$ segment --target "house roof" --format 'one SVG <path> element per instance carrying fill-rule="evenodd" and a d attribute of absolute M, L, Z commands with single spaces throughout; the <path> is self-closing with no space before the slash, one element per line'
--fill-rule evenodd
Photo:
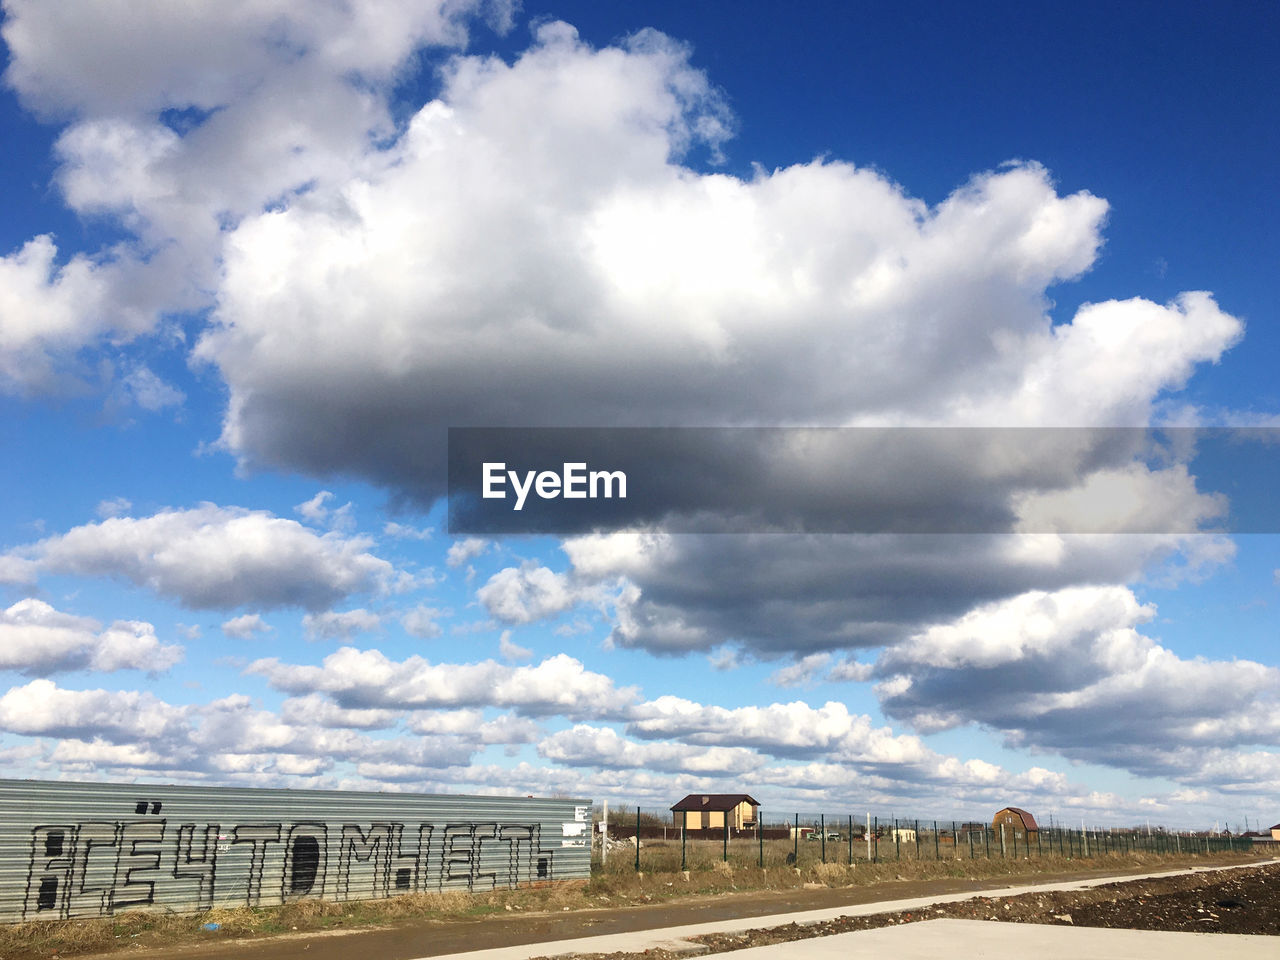
<path fill-rule="evenodd" d="M 1267 829 L 1272 831 L 1276 830 L 1280 830 L 1280 823 L 1278 823 Z"/>
<path fill-rule="evenodd" d="M 1021 819 L 1025 828 L 1031 831 L 1038 831 L 1038 827 L 1035 820 L 1034 816 L 1027 811 L 1021 808 L 1011 806 L 1004 808 L 997 812 L 996 816 L 1006 811 L 1012 812 Z"/>
<path fill-rule="evenodd" d="M 690 794 L 681 800 L 670 808 L 673 812 L 688 811 L 729 811 L 744 801 L 754 806 L 759 806 L 759 802 L 747 794 Z"/>

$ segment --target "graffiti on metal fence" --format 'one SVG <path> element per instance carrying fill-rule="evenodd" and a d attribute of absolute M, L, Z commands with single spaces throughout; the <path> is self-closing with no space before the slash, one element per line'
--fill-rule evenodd
<path fill-rule="evenodd" d="M 451 889 L 482 891 L 553 879 L 553 852 L 542 849 L 539 823 L 406 823 L 395 821 L 356 823 L 313 820 L 224 824 L 169 821 L 159 817 L 161 803 L 139 804 L 136 812 L 147 819 L 105 820 L 44 824 L 32 828 L 30 862 L 23 911 L 23 919 L 107 916 L 125 909 L 182 900 L 202 912 L 215 904 L 254 906 L 308 899 L 355 900 Z"/>

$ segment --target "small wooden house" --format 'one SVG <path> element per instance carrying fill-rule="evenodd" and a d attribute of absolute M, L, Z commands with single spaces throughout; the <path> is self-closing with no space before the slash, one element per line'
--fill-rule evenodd
<path fill-rule="evenodd" d="M 759 803 L 747 794 L 690 794 L 671 807 L 676 826 L 684 824 L 688 830 L 723 829 L 727 821 L 730 828 L 736 830 L 752 829 L 756 826 Z"/>
<path fill-rule="evenodd" d="M 992 822 L 992 832 L 999 836 L 1003 824 L 1007 835 L 1016 840 L 1031 843 L 1036 841 L 1039 829 L 1033 816 L 1025 810 L 1017 807 L 1006 807 L 996 813 Z"/>

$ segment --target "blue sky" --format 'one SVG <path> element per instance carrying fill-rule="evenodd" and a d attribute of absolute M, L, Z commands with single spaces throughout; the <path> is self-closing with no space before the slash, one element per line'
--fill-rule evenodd
<path fill-rule="evenodd" d="M 445 427 L 500 425 L 1129 426 L 1168 423 L 1274 425 L 1277 409 L 1276 63 L 1266 48 L 1277 14 L 1263 5 L 1077 4 L 1046 13 L 1017 4 L 666 4 L 342 4 L 97 4 L 77 15 L 25 0 L 5 0 L 0 233 L 0 668 L 0 756 L 5 776 L 586 795 L 658 807 L 694 790 L 746 789 L 774 808 L 973 817 L 1010 802 L 1070 821 L 1204 824 L 1276 818 L 1280 692 L 1274 628 L 1280 569 L 1276 535 L 678 536 L 623 531 L 562 538 L 453 538 L 424 478 L 443 461 Z M 1172 488 L 1170 531 L 1207 516 L 1209 488 L 1173 467 L 1108 474 L 1141 501 Z M 1062 481 L 1087 501 L 1100 477 L 1081 468 Z"/>

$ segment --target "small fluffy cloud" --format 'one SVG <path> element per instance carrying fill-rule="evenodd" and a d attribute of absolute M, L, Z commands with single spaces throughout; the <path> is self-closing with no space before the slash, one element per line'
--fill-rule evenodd
<path fill-rule="evenodd" d="M 565 611 L 587 598 L 567 577 L 542 566 L 528 564 L 519 568 L 507 567 L 495 574 L 477 592 L 477 597 L 493 617 L 503 623 L 524 624 L 543 619 Z"/>
<path fill-rule="evenodd" d="M 443 629 L 439 622 L 440 618 L 446 615 L 446 611 L 436 608 L 420 605 L 405 613 L 401 618 L 401 624 L 410 635 L 423 639 L 432 639 L 438 637 L 443 633 Z"/>
<path fill-rule="evenodd" d="M 14 552 L 47 572 L 120 578 L 196 609 L 232 609 L 243 605 L 268 609 L 291 606 L 322 610 L 349 595 L 385 588 L 393 573 L 392 565 L 367 552 L 370 541 L 331 534 L 320 536 L 293 521 L 269 513 L 206 503 L 189 510 L 165 510 L 146 518 L 113 518 L 76 528 Z"/>
<path fill-rule="evenodd" d="M 754 751 L 738 747 L 709 747 L 667 743 L 638 743 L 626 740 L 611 729 L 580 724 L 544 739 L 538 745 L 539 755 L 549 760 L 571 766 L 611 769 L 640 768 L 665 772 L 676 772 L 703 775 L 740 775 L 754 772 L 766 763 L 766 759 Z"/>
<path fill-rule="evenodd" d="M 430 540 L 434 534 L 433 528 L 417 528 L 395 522 L 386 522 L 383 531 L 384 535 L 398 539 L 414 539 L 424 541 Z"/>
<path fill-rule="evenodd" d="M 490 541 L 480 538 L 471 537 L 456 541 L 449 547 L 446 556 L 446 564 L 451 567 L 459 567 L 487 551 L 491 545 Z"/>
<path fill-rule="evenodd" d="M 155 372 L 144 366 L 139 365 L 134 367 L 120 378 L 119 393 L 121 398 L 149 412 L 155 412 L 171 406 L 181 406 L 186 400 L 185 393 L 162 380 Z"/>
<path fill-rule="evenodd" d="M 308 640 L 336 640 L 349 641 L 353 636 L 378 630 L 383 619 L 379 615 L 362 608 L 345 611 L 329 611 L 304 615 L 303 626 Z"/>
<path fill-rule="evenodd" d="M 334 499 L 332 491 L 322 490 L 309 500 L 295 506 L 295 511 L 312 525 L 330 527 L 336 530 L 354 530 L 355 522 L 352 515 L 353 504 L 349 502 L 340 507 L 335 508 L 328 506 L 328 502 Z"/>
<path fill-rule="evenodd" d="M 123 496 L 101 500 L 95 510 L 100 519 L 107 519 L 127 514 L 132 508 L 132 502 Z"/>
<path fill-rule="evenodd" d="M 230 637 L 243 640 L 250 640 L 257 634 L 270 631 L 271 627 L 265 622 L 259 614 L 246 614 L 231 619 L 222 623 L 221 628 L 223 633 Z"/>
<path fill-rule="evenodd" d="M 505 661 L 512 662 L 523 661 L 531 659 L 533 655 L 532 651 L 515 643 L 511 638 L 511 630 L 503 630 L 499 638 L 499 646 L 500 654 Z"/>
<path fill-rule="evenodd" d="M 104 630 L 96 620 L 60 612 L 44 601 L 28 597 L 0 613 L 0 669 L 14 670 L 28 675 L 45 676 L 58 672 L 85 669 L 105 672 L 126 669 L 163 672 L 182 660 L 182 646 L 161 644 L 151 624 L 139 621 L 117 621 Z"/>
<path fill-rule="evenodd" d="M 377 709 L 346 709 L 338 706 L 331 700 L 319 694 L 288 698 L 281 707 L 281 720 L 297 726 L 318 726 L 326 728 L 373 730 L 393 728 L 403 715 L 402 711 Z"/>
<path fill-rule="evenodd" d="M 114 300 L 120 280 L 121 264 L 96 261 L 79 253 L 59 264 L 57 248 L 51 236 L 43 235 L 29 241 L 20 249 L 0 258 L 0 392 L 22 395 L 57 393 L 73 388 L 78 380 L 77 352 L 85 346 L 97 343 L 109 333 L 126 338 L 147 328 L 151 319 Z"/>
<path fill-rule="evenodd" d="M 781 687 L 800 687 L 813 685 L 831 661 L 831 655 L 824 653 L 816 653 L 802 658 L 793 664 L 780 668 L 770 675 L 769 682 Z"/>

